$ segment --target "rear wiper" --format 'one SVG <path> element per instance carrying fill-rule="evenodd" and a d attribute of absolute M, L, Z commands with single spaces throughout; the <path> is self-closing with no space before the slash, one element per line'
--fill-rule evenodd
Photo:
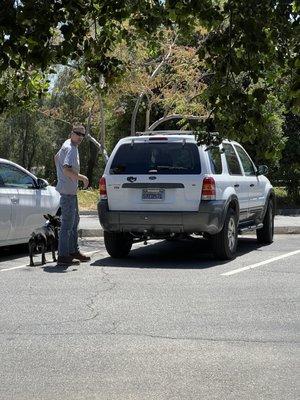
<path fill-rule="evenodd" d="M 173 166 L 169 166 L 159 165 L 155 168 L 157 168 L 157 170 L 165 169 L 166 170 L 186 170 L 189 168 L 183 167 L 177 166 L 179 167 Z"/>

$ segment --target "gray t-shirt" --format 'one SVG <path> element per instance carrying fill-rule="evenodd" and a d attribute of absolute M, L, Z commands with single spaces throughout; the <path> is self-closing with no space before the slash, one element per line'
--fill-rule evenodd
<path fill-rule="evenodd" d="M 58 158 L 56 162 L 56 168 L 58 181 L 57 183 L 56 190 L 61 194 L 76 195 L 78 186 L 78 180 L 74 180 L 64 175 L 63 170 L 63 166 L 66 165 L 72 167 L 73 170 L 79 173 L 80 169 L 80 163 L 79 158 L 78 147 L 71 142 L 71 139 L 67 139 L 64 143 L 58 153 Z"/>

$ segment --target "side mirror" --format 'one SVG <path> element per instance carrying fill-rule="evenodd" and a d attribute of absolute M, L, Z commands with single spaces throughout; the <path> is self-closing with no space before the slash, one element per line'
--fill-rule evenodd
<path fill-rule="evenodd" d="M 45 180 L 41 178 L 38 178 L 37 181 L 37 185 L 39 189 L 43 189 L 47 187 L 48 185 L 49 187 L 49 185 L 48 181 Z"/>
<path fill-rule="evenodd" d="M 257 177 L 259 175 L 266 175 L 268 172 L 268 167 L 265 165 L 259 165 L 256 173 Z"/>

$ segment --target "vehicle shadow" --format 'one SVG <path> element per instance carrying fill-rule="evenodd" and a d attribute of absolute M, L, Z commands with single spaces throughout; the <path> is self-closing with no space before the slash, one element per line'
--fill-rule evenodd
<path fill-rule="evenodd" d="M 171 269 L 204 269 L 226 264 L 232 260 L 222 261 L 215 259 L 212 253 L 211 245 L 209 241 L 202 238 L 195 238 L 193 237 L 185 240 L 171 241 L 163 241 L 159 242 L 135 249 L 131 250 L 129 256 L 125 258 L 116 259 L 109 257 L 96 260 L 90 264 L 94 267 L 109 267 L 136 268 L 142 269 L 146 268 Z M 262 245 L 258 244 L 255 237 L 251 238 L 239 238 L 238 247 L 236 258 L 243 256 L 243 255 L 259 249 Z"/>
<path fill-rule="evenodd" d="M 28 248 L 28 244 L 21 244 L 17 245 L 13 245 L 5 247 L 1 247 L 0 250 L 0 262 L 3 262 L 8 261 L 12 259 L 12 257 L 15 259 L 23 258 L 27 256 L 28 256 L 28 261 L 29 263 Z"/>

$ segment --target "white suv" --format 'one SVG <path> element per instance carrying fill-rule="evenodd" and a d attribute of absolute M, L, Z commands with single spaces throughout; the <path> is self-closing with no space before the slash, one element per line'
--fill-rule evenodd
<path fill-rule="evenodd" d="M 99 220 L 104 230 L 105 245 L 109 254 L 116 258 L 128 255 L 133 242 L 152 239 L 170 239 L 192 234 L 201 235 L 211 240 L 213 251 L 216 257 L 224 260 L 233 258 L 236 251 L 238 233 L 249 230 L 256 230 L 259 243 L 271 243 L 273 239 L 275 204 L 274 190 L 268 179 L 261 174 L 268 172 L 266 166 L 256 167 L 244 149 L 237 142 L 225 140 L 218 146 L 197 144 L 197 135 L 191 132 L 173 131 L 154 131 L 121 139 L 112 152 L 100 182 L 100 199 L 98 205 Z"/>

